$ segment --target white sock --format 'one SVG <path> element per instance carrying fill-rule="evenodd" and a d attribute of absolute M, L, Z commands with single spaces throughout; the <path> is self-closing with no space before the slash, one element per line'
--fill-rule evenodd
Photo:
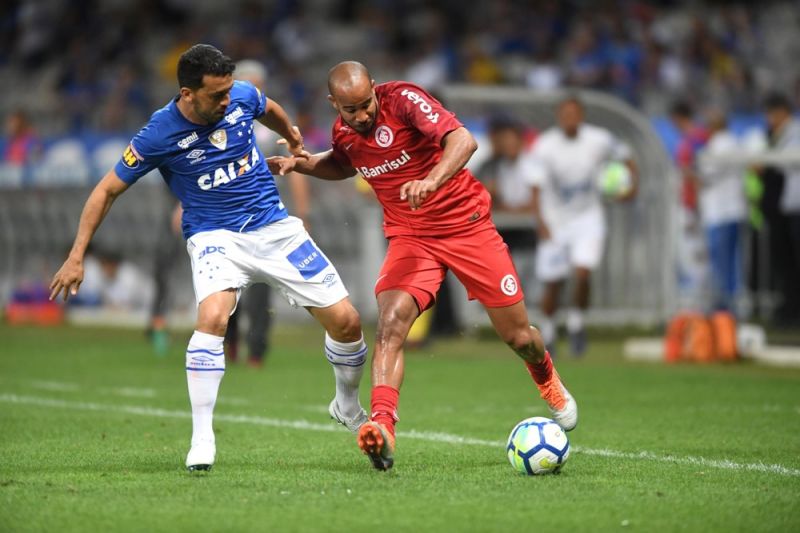
<path fill-rule="evenodd" d="M 582 330 L 584 326 L 583 311 L 577 308 L 570 308 L 567 313 L 566 322 L 567 329 L 569 333 L 576 333 Z"/>
<path fill-rule="evenodd" d="M 555 341 L 556 333 L 556 329 L 555 324 L 551 317 L 545 316 L 542 320 L 538 325 L 542 336 L 543 341 L 547 347 L 551 347 Z"/>
<path fill-rule="evenodd" d="M 360 340 L 348 343 L 334 340 L 326 332 L 325 341 L 325 353 L 334 370 L 336 385 L 336 401 L 343 414 L 349 417 L 356 415 L 361 408 L 358 395 L 360 382 L 368 349 L 362 335 Z"/>
<path fill-rule="evenodd" d="M 214 442 L 214 434 L 212 425 L 213 411 L 217 397 L 218 391 L 225 369 L 225 359 L 223 349 L 223 337 L 197 331 L 194 331 L 187 348 L 186 355 L 186 368 L 188 389 L 192 410 L 193 427 L 192 444 L 202 440 Z"/>

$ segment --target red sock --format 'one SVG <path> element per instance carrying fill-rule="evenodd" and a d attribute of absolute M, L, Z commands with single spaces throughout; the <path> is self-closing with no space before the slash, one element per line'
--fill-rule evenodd
<path fill-rule="evenodd" d="M 540 362 L 534 363 L 525 362 L 528 371 L 535 382 L 539 385 L 546 383 L 551 378 L 553 371 L 553 364 L 549 352 L 546 351 L 544 359 Z"/>
<path fill-rule="evenodd" d="M 395 433 L 395 424 L 398 420 L 397 413 L 397 407 L 399 399 L 399 390 L 386 385 L 379 385 L 372 388 L 371 413 L 371 420 L 382 424 L 394 437 Z"/>

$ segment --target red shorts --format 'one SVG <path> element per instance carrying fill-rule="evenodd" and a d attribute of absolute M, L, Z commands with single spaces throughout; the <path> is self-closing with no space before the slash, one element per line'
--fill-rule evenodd
<path fill-rule="evenodd" d="M 487 221 L 484 228 L 468 234 L 443 237 L 394 236 L 389 239 L 388 251 L 375 287 L 376 295 L 387 290 L 401 290 L 411 294 L 421 312 L 430 307 L 449 268 L 466 288 L 469 299 L 476 299 L 486 307 L 506 307 L 523 300 L 524 296 L 508 247 L 502 239 L 491 221 Z"/>

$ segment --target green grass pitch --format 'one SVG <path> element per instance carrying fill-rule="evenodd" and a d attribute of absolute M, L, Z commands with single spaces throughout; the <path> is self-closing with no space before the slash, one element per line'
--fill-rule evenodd
<path fill-rule="evenodd" d="M 800 531 L 800 371 L 749 365 L 671 366 L 623 362 L 620 341 L 597 340 L 584 361 L 558 360 L 557 366 L 580 406 L 580 425 L 570 435 L 573 452 L 561 475 L 530 478 L 513 472 L 502 447 L 511 428 L 522 418 L 548 414 L 522 364 L 496 339 L 445 340 L 407 355 L 395 469 L 386 473 L 374 471 L 357 449 L 353 436 L 329 420 L 325 409 L 333 393 L 333 373 L 321 352 L 322 334 L 313 325 L 279 327 L 268 362 L 262 370 L 229 364 L 217 408 L 217 463 L 210 473 L 190 474 L 182 467 L 191 434 L 183 351 L 189 333 L 176 334 L 169 355 L 157 358 L 141 332 L 74 328 L 41 329 L 0 327 L 0 531 L 415 531 Z M 367 405 L 369 388 L 366 378 L 361 401 Z"/>

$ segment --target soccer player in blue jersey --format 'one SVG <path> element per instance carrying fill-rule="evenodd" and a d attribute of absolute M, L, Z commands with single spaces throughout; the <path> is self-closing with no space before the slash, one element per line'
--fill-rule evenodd
<path fill-rule="evenodd" d="M 358 315 L 335 268 L 307 233 L 300 219 L 288 215 L 253 133 L 255 119 L 283 136 L 291 154 L 307 158 L 301 134 L 281 107 L 248 82 L 233 80 L 234 63 L 214 47 L 198 43 L 180 57 L 177 70 L 180 93 L 164 107 L 154 113 L 143 129 L 132 139 L 115 168 L 109 171 L 92 191 L 84 207 L 74 243 L 67 259 L 52 280 L 50 297 L 76 295 L 84 275 L 83 259 L 89 242 L 116 198 L 145 174 L 156 168 L 183 206 L 182 228 L 191 260 L 194 290 L 198 304 L 197 324 L 186 351 L 186 367 L 194 430 L 185 466 L 191 470 L 209 470 L 217 455 L 212 424 L 213 409 L 225 367 L 223 340 L 229 317 L 236 308 L 241 289 L 254 282 L 266 282 L 276 289 L 295 307 L 305 307 L 326 329 L 324 352 L 333 366 L 337 391 L 328 411 L 333 418 L 354 432 L 368 419 L 358 400 L 358 388 L 367 351 Z"/>

